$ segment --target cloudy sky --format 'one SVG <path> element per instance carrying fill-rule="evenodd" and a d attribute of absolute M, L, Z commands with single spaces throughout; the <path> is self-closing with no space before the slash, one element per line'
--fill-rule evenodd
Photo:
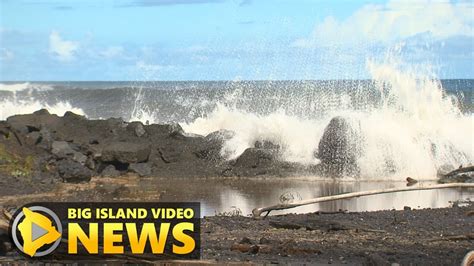
<path fill-rule="evenodd" d="M 393 57 L 407 64 L 427 66 L 440 78 L 474 78 L 474 4 L 470 1 L 393 0 L 389 1 L 271 0 L 130 0 L 104 1 L 16 0 L 0 0 L 0 80 L 187 80 L 284 79 L 347 79 L 368 78 L 366 60 L 383 61 Z"/>

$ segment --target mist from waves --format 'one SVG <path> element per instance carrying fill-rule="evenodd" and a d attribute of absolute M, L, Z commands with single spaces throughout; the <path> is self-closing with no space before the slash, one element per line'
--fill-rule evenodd
<path fill-rule="evenodd" d="M 268 140 L 283 146 L 283 158 L 288 161 L 300 162 L 305 164 L 318 163 L 313 154 L 330 119 L 336 116 L 343 116 L 359 125 L 361 129 L 363 140 L 362 157 L 357 161 L 361 171 L 361 179 L 374 180 L 404 180 L 408 175 L 420 179 L 435 179 L 438 168 L 447 166 L 454 167 L 461 165 L 472 165 L 474 161 L 473 131 L 474 115 L 461 112 L 459 98 L 445 93 L 440 82 L 431 75 L 417 73 L 416 69 L 403 69 L 397 62 L 379 63 L 368 61 L 367 68 L 372 78 L 373 83 L 355 91 L 339 90 L 337 97 L 323 92 L 308 102 L 296 102 L 287 109 L 282 108 L 272 113 L 264 115 L 249 112 L 228 104 L 218 104 L 211 114 L 182 125 L 186 131 L 204 135 L 217 130 L 226 129 L 236 132 L 236 136 L 226 142 L 221 153 L 230 159 L 237 158 L 247 147 L 252 147 L 257 140 Z M 234 102 L 243 95 L 229 94 L 227 102 Z M 293 106 L 306 114 L 298 116 L 291 113 Z M 324 108 L 325 112 L 313 112 L 316 105 Z"/>
<path fill-rule="evenodd" d="M 73 107 L 69 102 L 61 100 L 53 103 L 48 103 L 38 99 L 33 96 L 33 93 L 43 92 L 54 89 L 50 86 L 41 84 L 34 84 L 27 82 L 23 83 L 0 84 L 0 89 L 4 94 L 0 101 L 0 120 L 4 120 L 10 116 L 18 114 L 28 114 L 44 108 L 53 114 L 63 115 L 66 111 L 71 111 L 78 114 L 84 115 L 84 112 L 81 108 Z M 18 94 L 23 94 L 23 97 L 18 97 Z"/>
<path fill-rule="evenodd" d="M 126 120 L 153 123 L 179 122 L 186 132 L 205 135 L 217 130 L 226 129 L 235 131 L 235 136 L 226 142 L 221 152 L 227 159 L 234 159 L 258 140 L 268 140 L 281 145 L 283 160 L 315 165 L 319 161 L 313 155 L 326 126 L 334 116 L 344 116 L 360 125 L 363 137 L 363 155 L 358 161 L 361 171 L 361 179 L 372 180 L 403 180 L 407 175 L 420 179 L 435 179 L 437 169 L 445 165 L 456 166 L 474 164 L 473 130 L 472 99 L 456 92 L 447 94 L 442 82 L 429 73 L 421 73 L 419 68 L 408 68 L 395 61 L 381 62 L 367 61 L 367 69 L 371 80 L 276 81 L 229 81 L 161 82 L 93 82 L 5 83 L 0 85 L 0 120 L 12 115 L 30 113 L 42 108 L 48 109 L 51 113 L 62 115 L 67 111 L 85 115 L 91 119 L 115 117 L 122 117 Z"/>

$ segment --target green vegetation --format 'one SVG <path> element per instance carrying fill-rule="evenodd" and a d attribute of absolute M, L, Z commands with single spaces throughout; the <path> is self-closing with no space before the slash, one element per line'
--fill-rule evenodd
<path fill-rule="evenodd" d="M 17 177 L 26 177 L 31 175 L 34 162 L 34 158 L 30 155 L 23 158 L 7 151 L 4 144 L 0 144 L 0 171 L 7 174 Z"/>

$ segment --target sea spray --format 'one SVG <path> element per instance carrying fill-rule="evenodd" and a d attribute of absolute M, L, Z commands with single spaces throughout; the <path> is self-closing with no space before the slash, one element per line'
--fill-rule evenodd
<path fill-rule="evenodd" d="M 473 135 L 472 96 L 473 80 L 436 80 L 433 74 L 420 72 L 424 66 L 409 68 L 398 62 L 390 61 L 382 62 L 368 61 L 367 72 L 372 76 L 371 80 L 274 81 L 242 81 L 132 82 L 56 82 L 1 84 L 0 88 L 0 118 L 4 119 L 13 114 L 33 112 L 41 108 L 47 108 L 53 113 L 61 115 L 68 111 L 84 114 L 91 119 L 115 117 L 152 123 L 179 122 L 187 132 L 205 135 L 216 130 L 227 129 L 235 131 L 235 136 L 225 143 L 221 153 L 228 159 L 237 158 L 246 148 L 254 146 L 256 141 L 267 140 L 279 145 L 283 160 L 311 165 L 317 164 L 319 160 L 314 156 L 325 128 L 333 117 L 342 116 L 360 125 L 363 138 L 363 151 L 357 162 L 360 169 L 360 179 L 383 180 L 388 179 L 403 180 L 408 176 L 420 179 L 434 179 L 438 168 L 448 165 L 452 168 L 473 163 Z"/>
<path fill-rule="evenodd" d="M 300 108 L 307 108 L 308 112 L 302 116 L 293 116 L 295 106 L 283 106 L 278 110 L 269 114 L 253 113 L 237 108 L 234 101 L 231 105 L 227 102 L 219 103 L 211 113 L 192 122 L 183 124 L 184 129 L 190 132 L 204 135 L 217 130 L 226 129 L 235 131 L 236 135 L 225 143 L 221 154 L 230 154 L 229 159 L 237 158 L 247 147 L 253 147 L 256 140 L 267 140 L 280 144 L 283 148 L 283 160 L 312 164 L 319 162 L 313 155 L 326 126 L 332 117 L 341 116 L 357 121 L 360 125 L 363 138 L 363 152 L 357 163 L 360 168 L 360 179 L 387 179 L 404 180 L 408 175 L 421 179 L 435 179 L 438 168 L 447 165 L 451 168 L 474 163 L 474 159 L 472 138 L 474 121 L 472 114 L 464 114 L 460 111 L 458 101 L 453 97 L 445 94 L 439 80 L 416 73 L 413 69 L 404 70 L 401 66 L 394 63 L 388 64 L 380 64 L 369 61 L 367 67 L 374 85 L 361 89 L 361 93 L 368 98 L 378 94 L 378 98 L 373 98 L 370 103 L 353 101 L 354 93 L 350 96 L 344 88 L 340 88 L 340 94 L 335 98 L 330 98 L 332 92 L 323 92 L 317 95 L 328 102 L 335 101 L 338 108 L 334 108 L 334 103 L 324 112 L 311 113 L 310 107 L 314 108 L 321 99 L 314 99 L 313 103 L 302 102 Z M 229 97 L 232 101 L 236 98 L 234 93 Z M 268 100 L 262 97 L 262 105 Z"/>
<path fill-rule="evenodd" d="M 47 85 L 30 83 L 0 84 L 0 91 L 9 93 L 0 98 L 0 120 L 4 120 L 10 116 L 18 114 L 28 114 L 44 108 L 53 114 L 62 115 L 67 111 L 71 111 L 77 114 L 84 115 L 84 111 L 80 108 L 74 107 L 68 102 L 62 100 L 52 104 L 36 99 L 32 95 L 33 91 L 40 92 L 54 89 Z M 18 96 L 21 92 L 23 97 Z"/>

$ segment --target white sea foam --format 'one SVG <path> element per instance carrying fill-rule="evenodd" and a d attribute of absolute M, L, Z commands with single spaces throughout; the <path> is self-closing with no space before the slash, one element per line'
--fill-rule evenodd
<path fill-rule="evenodd" d="M 247 148 L 253 146 L 255 141 L 262 139 L 273 141 L 283 146 L 285 160 L 308 164 L 317 162 L 313 155 L 326 126 L 332 117 L 340 115 L 359 121 L 364 139 L 364 152 L 358 163 L 361 169 L 361 179 L 394 179 L 402 180 L 409 176 L 421 179 L 435 179 L 437 169 L 445 164 L 455 167 L 474 163 L 473 131 L 474 127 L 474 116 L 461 113 L 454 98 L 445 95 L 439 82 L 425 73 L 419 74 L 413 69 L 408 69 L 396 63 L 377 63 L 369 61 L 367 67 L 382 96 L 379 106 L 368 107 L 362 110 L 351 109 L 350 104 L 342 104 L 339 109 L 333 110 L 322 118 L 306 119 L 288 115 L 281 111 L 264 116 L 246 112 L 225 104 L 218 104 L 212 113 L 191 123 L 183 124 L 184 129 L 189 132 L 205 135 L 216 130 L 227 129 L 237 132 L 235 137 L 226 142 L 222 154 L 228 154 L 230 158 L 236 158 Z"/>
<path fill-rule="evenodd" d="M 84 112 L 82 109 L 73 107 L 69 102 L 62 101 L 52 104 L 48 104 L 34 99 L 31 95 L 32 90 L 38 90 L 43 91 L 53 89 L 49 85 L 24 82 L 26 83 L 20 83 L 8 84 L 0 83 L 0 91 L 4 91 L 13 92 L 12 97 L 8 96 L 0 100 L 0 120 L 4 120 L 10 116 L 18 114 L 26 114 L 31 113 L 43 108 L 48 109 L 49 112 L 54 114 L 63 115 L 67 111 L 71 111 L 84 116 Z M 30 98 L 24 98 L 20 99 L 17 94 L 24 91 L 27 91 Z"/>
<path fill-rule="evenodd" d="M 45 84 L 32 83 L 28 82 L 23 82 L 25 83 L 10 83 L 8 84 L 4 83 L 0 83 L 0 91 L 5 91 L 14 92 L 12 93 L 28 90 L 36 90 L 41 91 L 50 90 L 53 88 L 49 85 Z"/>
<path fill-rule="evenodd" d="M 84 115 L 84 111 L 82 109 L 73 107 L 70 103 L 66 102 L 59 102 L 51 105 L 34 100 L 5 100 L 0 102 L 0 120 L 4 120 L 10 116 L 18 114 L 29 114 L 41 109 L 47 109 L 50 113 L 60 115 L 62 116 L 66 111 L 71 111 L 77 114 Z"/>
<path fill-rule="evenodd" d="M 73 107 L 68 101 L 60 101 L 53 104 L 49 104 L 36 99 L 32 95 L 32 91 L 45 91 L 54 89 L 49 85 L 35 83 L 25 82 L 23 83 L 0 83 L 0 91 L 7 91 L 12 93 L 12 96 L 7 96 L 0 100 L 0 120 L 4 120 L 13 115 L 20 114 L 29 114 L 41 109 L 47 109 L 51 114 L 63 115 L 65 112 L 70 111 L 82 115 L 86 114 L 81 108 Z M 19 97 L 18 93 L 26 91 L 28 97 Z"/>

